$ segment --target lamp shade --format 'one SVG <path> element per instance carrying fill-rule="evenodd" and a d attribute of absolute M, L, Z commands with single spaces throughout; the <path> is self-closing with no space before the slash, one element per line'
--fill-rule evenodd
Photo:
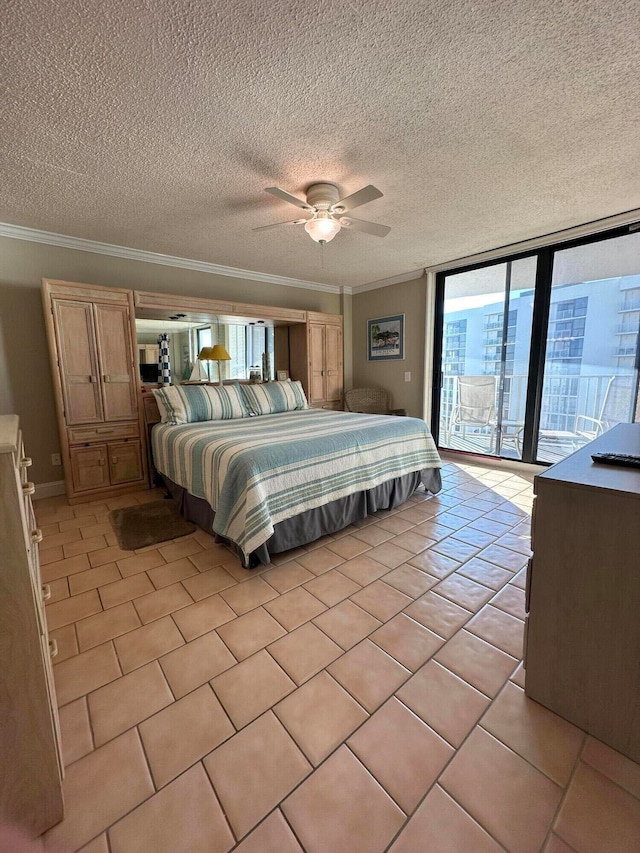
<path fill-rule="evenodd" d="M 232 360 L 230 355 L 225 348 L 225 347 L 220 344 L 216 344 L 211 348 L 203 348 L 209 350 L 210 350 L 211 354 L 206 356 L 207 359 L 216 360 Z"/>
<path fill-rule="evenodd" d="M 218 357 L 213 354 L 215 347 L 202 347 L 198 355 L 198 359 L 202 361 L 206 361 L 213 360 Z"/>
<path fill-rule="evenodd" d="M 336 234 L 341 230 L 341 226 L 339 222 L 334 219 L 325 211 L 320 211 L 310 220 L 305 223 L 305 230 L 315 242 L 322 243 L 331 241 Z"/>

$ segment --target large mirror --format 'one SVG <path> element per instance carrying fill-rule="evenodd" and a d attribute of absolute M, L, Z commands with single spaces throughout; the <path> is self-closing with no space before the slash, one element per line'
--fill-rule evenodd
<path fill-rule="evenodd" d="M 204 322 L 196 322 L 185 319 L 136 319 L 136 340 L 141 383 L 152 385 L 158 384 L 161 354 L 164 363 L 169 365 L 172 384 L 197 379 L 203 379 L 215 382 L 232 380 L 271 379 L 275 378 L 275 328 L 269 321 L 233 319 L 237 322 L 229 322 L 229 318 L 214 317 Z M 198 355 L 206 348 L 211 348 L 220 344 L 229 356 L 228 360 L 215 361 L 198 359 Z M 166 335 L 161 351 L 160 337 Z M 263 359 L 263 354 L 268 354 L 268 359 Z"/>

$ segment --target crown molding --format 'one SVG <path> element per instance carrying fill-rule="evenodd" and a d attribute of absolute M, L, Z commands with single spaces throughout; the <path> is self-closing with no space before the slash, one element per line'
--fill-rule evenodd
<path fill-rule="evenodd" d="M 6 237 L 121 258 L 211 274 L 237 278 L 244 278 L 260 282 L 338 294 L 349 291 L 341 286 L 296 279 L 254 271 L 235 268 L 213 263 L 173 256 L 121 246 L 4 223 L 0 223 L 0 237 Z"/>
<path fill-rule="evenodd" d="M 419 269 L 400 274 L 395 276 L 356 286 L 352 288 L 353 293 L 357 294 L 368 291 L 382 288 L 408 281 L 413 281 L 422 278 L 425 273 L 424 267 Z"/>

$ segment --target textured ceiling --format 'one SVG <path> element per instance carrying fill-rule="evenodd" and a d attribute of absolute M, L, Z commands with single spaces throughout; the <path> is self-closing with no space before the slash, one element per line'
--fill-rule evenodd
<path fill-rule="evenodd" d="M 104 242 L 311 281 L 354 286 L 640 207 L 640 55 L 638 36 L 640 0 L 433 0 L 324 0 L 319 4 L 304 0 L 59 0 L 4 0 L 1 35 L 0 221 Z M 371 182 L 385 194 L 354 215 L 392 226 L 385 239 L 344 230 L 322 250 L 298 226 L 253 233 L 252 228 L 297 217 L 297 209 L 262 192 L 274 184 L 298 195 L 317 180 L 336 182 L 344 196 Z"/>

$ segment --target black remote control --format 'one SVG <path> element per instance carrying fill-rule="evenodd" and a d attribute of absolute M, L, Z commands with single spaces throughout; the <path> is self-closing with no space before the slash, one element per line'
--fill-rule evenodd
<path fill-rule="evenodd" d="M 594 462 L 620 466 L 640 468 L 640 454 L 603 453 L 594 453 L 591 458 Z"/>

